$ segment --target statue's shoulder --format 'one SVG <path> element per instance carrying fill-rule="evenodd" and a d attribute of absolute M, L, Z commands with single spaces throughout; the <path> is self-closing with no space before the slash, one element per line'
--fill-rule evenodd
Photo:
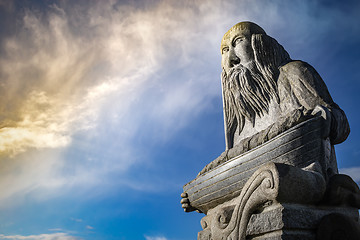
<path fill-rule="evenodd" d="M 292 85 L 300 82 L 303 83 L 308 84 L 314 87 L 316 86 L 322 88 L 327 88 L 325 87 L 322 79 L 316 70 L 309 64 L 303 61 L 299 60 L 294 60 L 285 64 L 279 68 L 280 72 L 279 79 L 278 79 L 280 84 L 283 83 L 285 84 L 288 83 Z"/>
<path fill-rule="evenodd" d="M 316 70 L 309 64 L 306 62 L 299 60 L 293 60 L 283 65 L 279 68 L 280 72 L 280 74 L 290 75 L 294 76 L 299 76 L 310 73 L 315 74 L 317 74 Z"/>

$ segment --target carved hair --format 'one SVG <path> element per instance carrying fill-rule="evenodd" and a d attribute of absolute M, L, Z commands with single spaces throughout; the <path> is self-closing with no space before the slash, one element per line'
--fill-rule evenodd
<path fill-rule="evenodd" d="M 261 73 L 265 74 L 266 76 L 271 77 L 271 80 L 275 86 L 276 85 L 275 80 L 276 82 L 279 72 L 279 67 L 280 67 L 290 61 L 291 59 L 289 55 L 285 49 L 273 38 L 265 34 L 253 34 L 251 40 L 252 48 L 254 52 L 256 66 L 257 66 Z"/>
<path fill-rule="evenodd" d="M 254 50 L 255 61 L 247 68 L 240 64 L 230 70 L 228 74 L 223 70 L 222 75 L 223 93 L 226 125 L 228 144 L 228 148 L 231 148 L 233 144 L 233 137 L 238 126 L 240 133 L 243 128 L 245 117 L 254 125 L 256 116 L 261 116 L 269 112 L 269 105 L 272 99 L 279 103 L 279 98 L 277 88 L 277 80 L 279 73 L 279 67 L 291 60 L 288 53 L 284 49 L 276 40 L 264 34 L 253 34 L 251 41 L 253 52 Z"/>

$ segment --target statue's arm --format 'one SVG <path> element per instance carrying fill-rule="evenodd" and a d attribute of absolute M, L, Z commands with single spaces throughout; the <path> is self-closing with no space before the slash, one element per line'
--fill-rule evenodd
<path fill-rule="evenodd" d="M 286 80 L 287 87 L 295 101 L 302 107 L 308 110 L 318 109 L 317 106 L 319 106 L 327 108 L 331 114 L 330 122 L 331 120 L 330 139 L 333 145 L 345 141 L 350 131 L 349 125 L 345 114 L 332 99 L 327 87 L 322 79 L 315 69 L 307 63 L 300 61 L 293 61 L 282 67 L 281 74 L 283 74 L 282 78 Z"/>

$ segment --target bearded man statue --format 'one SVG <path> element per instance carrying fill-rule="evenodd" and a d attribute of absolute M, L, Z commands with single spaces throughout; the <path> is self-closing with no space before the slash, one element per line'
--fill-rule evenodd
<path fill-rule="evenodd" d="M 222 78 L 226 140 L 226 148 L 229 149 L 239 144 L 241 140 L 263 130 L 299 109 L 304 113 L 312 111 L 317 107 L 327 108 L 332 115 L 332 130 L 331 140 L 333 144 L 342 143 L 347 137 L 350 130 L 345 114 L 333 101 L 324 82 L 314 68 L 304 62 L 291 60 L 288 53 L 284 49 L 276 40 L 266 34 L 264 30 L 253 22 L 241 22 L 232 27 L 224 36 L 221 43 L 222 67 Z"/>
<path fill-rule="evenodd" d="M 350 131 L 346 115 L 332 99 L 323 80 L 313 67 L 303 61 L 293 60 L 281 45 L 273 38 L 267 35 L 263 29 L 254 23 L 248 22 L 240 22 L 231 28 L 224 36 L 221 43 L 222 71 L 221 75 L 223 102 L 226 149 L 220 156 L 205 167 L 196 178 L 185 185 L 181 203 L 186 213 L 194 210 L 207 214 L 201 219 L 202 230 L 198 235 L 198 240 L 223 239 L 241 240 L 250 239 L 309 239 L 313 240 L 336 239 L 360 239 L 360 228 L 358 224 L 360 201 L 360 188 L 348 175 L 338 174 L 334 145 L 345 141 Z M 301 211 L 300 218 L 291 219 L 287 216 L 298 216 Z"/>
<path fill-rule="evenodd" d="M 325 84 L 320 76 L 313 67 L 303 61 L 292 60 L 284 48 L 273 38 L 267 35 L 261 27 L 251 22 L 240 22 L 232 27 L 224 36 L 221 42 L 222 70 L 221 79 L 222 83 L 226 150 L 220 157 L 205 167 L 199 174 L 200 175 L 224 162 L 265 142 L 299 123 L 308 119 L 317 114 L 324 114 L 328 116 L 327 122 L 329 126 L 329 135 L 332 151 L 328 165 L 322 169 L 330 175 L 337 173 L 337 167 L 333 145 L 345 141 L 350 131 L 349 125 L 345 114 L 332 99 Z"/>

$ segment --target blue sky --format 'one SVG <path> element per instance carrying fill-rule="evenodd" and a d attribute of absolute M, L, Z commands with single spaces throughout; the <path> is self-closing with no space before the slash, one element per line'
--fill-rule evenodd
<path fill-rule="evenodd" d="M 360 116 L 359 111 L 360 93 L 360 16 L 360 3 L 356 1 L 267 1 L 263 0 L 223 1 L 178 1 L 174 0 L 128 1 L 77 1 L 63 0 L 24 1 L 0 0 L 0 239 L 77 240 L 81 239 L 174 240 L 195 239 L 201 229 L 200 220 L 203 215 L 196 213 L 184 213 L 179 202 L 183 185 L 194 178 L 205 165 L 225 150 L 220 78 L 220 42 L 223 35 L 232 25 L 245 20 L 256 22 L 283 45 L 293 59 L 300 59 L 313 65 L 324 79 L 334 100 L 347 114 L 351 129 L 350 135 L 346 142 L 336 147 L 339 168 L 341 172 L 349 174 L 360 183 Z"/>

